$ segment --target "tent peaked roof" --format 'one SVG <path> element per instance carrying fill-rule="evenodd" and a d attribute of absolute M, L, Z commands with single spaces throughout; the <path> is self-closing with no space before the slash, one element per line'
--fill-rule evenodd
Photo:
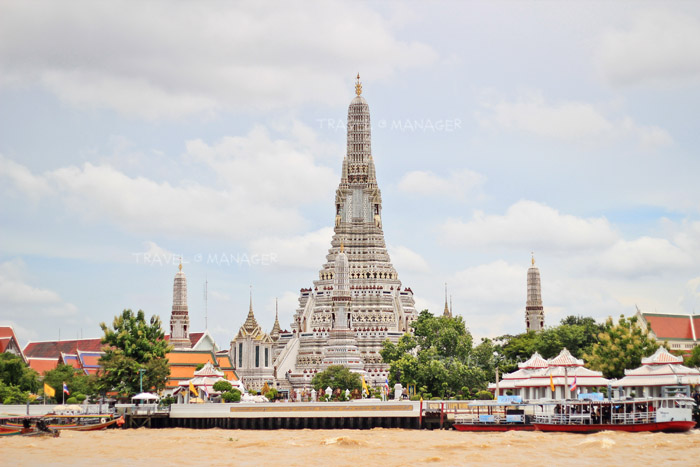
<path fill-rule="evenodd" d="M 194 377 L 224 377 L 224 372 L 216 369 L 211 362 L 208 361 L 200 370 L 194 372 Z"/>
<path fill-rule="evenodd" d="M 675 364 L 683 364 L 683 358 L 672 354 L 666 349 L 663 347 L 659 347 L 656 352 L 652 355 L 648 357 L 642 358 L 642 364 L 645 365 Z"/>
<path fill-rule="evenodd" d="M 584 363 L 583 360 L 575 358 L 565 347 L 557 357 L 552 358 L 548 362 L 550 366 L 583 366 Z"/>
<path fill-rule="evenodd" d="M 547 360 L 542 357 L 537 351 L 525 362 L 519 363 L 518 366 L 521 370 L 522 369 L 548 368 L 548 364 Z"/>

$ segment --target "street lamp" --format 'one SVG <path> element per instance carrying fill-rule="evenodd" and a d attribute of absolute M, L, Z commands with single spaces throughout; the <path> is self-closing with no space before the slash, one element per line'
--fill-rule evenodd
<path fill-rule="evenodd" d="M 143 389 L 142 385 L 143 381 L 143 373 L 146 372 L 146 369 L 142 369 L 144 368 L 138 370 L 139 374 L 140 386 L 140 393 L 143 393 Z"/>

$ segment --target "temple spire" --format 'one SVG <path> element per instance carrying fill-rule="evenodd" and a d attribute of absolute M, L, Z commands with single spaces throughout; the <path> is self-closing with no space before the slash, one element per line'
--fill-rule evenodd
<path fill-rule="evenodd" d="M 187 285 L 185 273 L 182 270 L 182 260 L 180 259 L 178 270 L 175 276 L 173 286 L 173 300 L 170 323 L 170 343 L 176 348 L 191 348 L 191 342 L 189 338 L 189 318 L 187 300 Z"/>
<path fill-rule="evenodd" d="M 359 96 L 362 94 L 362 85 L 360 81 L 360 76 L 359 72 L 358 72 L 356 80 L 355 89 L 356 95 Z"/>
<path fill-rule="evenodd" d="M 278 300 L 276 296 L 275 301 L 275 319 L 272 330 L 271 329 L 270 335 L 273 340 L 276 341 L 279 339 L 280 331 L 280 326 L 278 318 Z"/>
<path fill-rule="evenodd" d="M 544 314 L 541 293 L 541 282 L 539 269 L 535 265 L 534 253 L 532 253 L 531 262 L 531 266 L 528 270 L 527 275 L 527 290 L 526 313 L 526 327 L 527 331 L 541 331 L 544 327 Z"/>
<path fill-rule="evenodd" d="M 243 326 L 242 326 L 246 331 L 250 333 L 254 331 L 255 329 L 259 327 L 257 322 L 254 316 L 253 310 L 252 299 L 252 284 L 250 288 L 249 311 L 245 322 Z"/>
<path fill-rule="evenodd" d="M 447 283 L 445 283 L 445 303 L 444 307 L 443 316 L 448 317 L 452 317 L 452 314 L 449 306 L 448 305 L 448 298 Z"/>

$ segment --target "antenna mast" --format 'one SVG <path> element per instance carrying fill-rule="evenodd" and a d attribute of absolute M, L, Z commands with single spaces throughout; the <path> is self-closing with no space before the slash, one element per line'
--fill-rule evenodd
<path fill-rule="evenodd" d="M 205 310 L 205 330 L 209 331 L 208 330 L 208 281 L 206 275 L 205 276 L 204 292 Z"/>

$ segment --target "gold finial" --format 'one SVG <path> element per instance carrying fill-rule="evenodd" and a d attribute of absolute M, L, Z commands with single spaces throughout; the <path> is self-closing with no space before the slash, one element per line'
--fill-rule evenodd
<path fill-rule="evenodd" d="M 182 257 L 180 257 L 179 270 L 180 271 L 182 271 Z"/>
<path fill-rule="evenodd" d="M 532 257 L 531 260 L 531 264 L 534 266 L 535 265 L 534 252 L 531 252 Z"/>
<path fill-rule="evenodd" d="M 356 95 L 359 96 L 361 95 L 362 91 L 362 85 L 360 81 L 360 78 L 359 71 L 357 75 L 357 80 L 355 86 Z"/>

